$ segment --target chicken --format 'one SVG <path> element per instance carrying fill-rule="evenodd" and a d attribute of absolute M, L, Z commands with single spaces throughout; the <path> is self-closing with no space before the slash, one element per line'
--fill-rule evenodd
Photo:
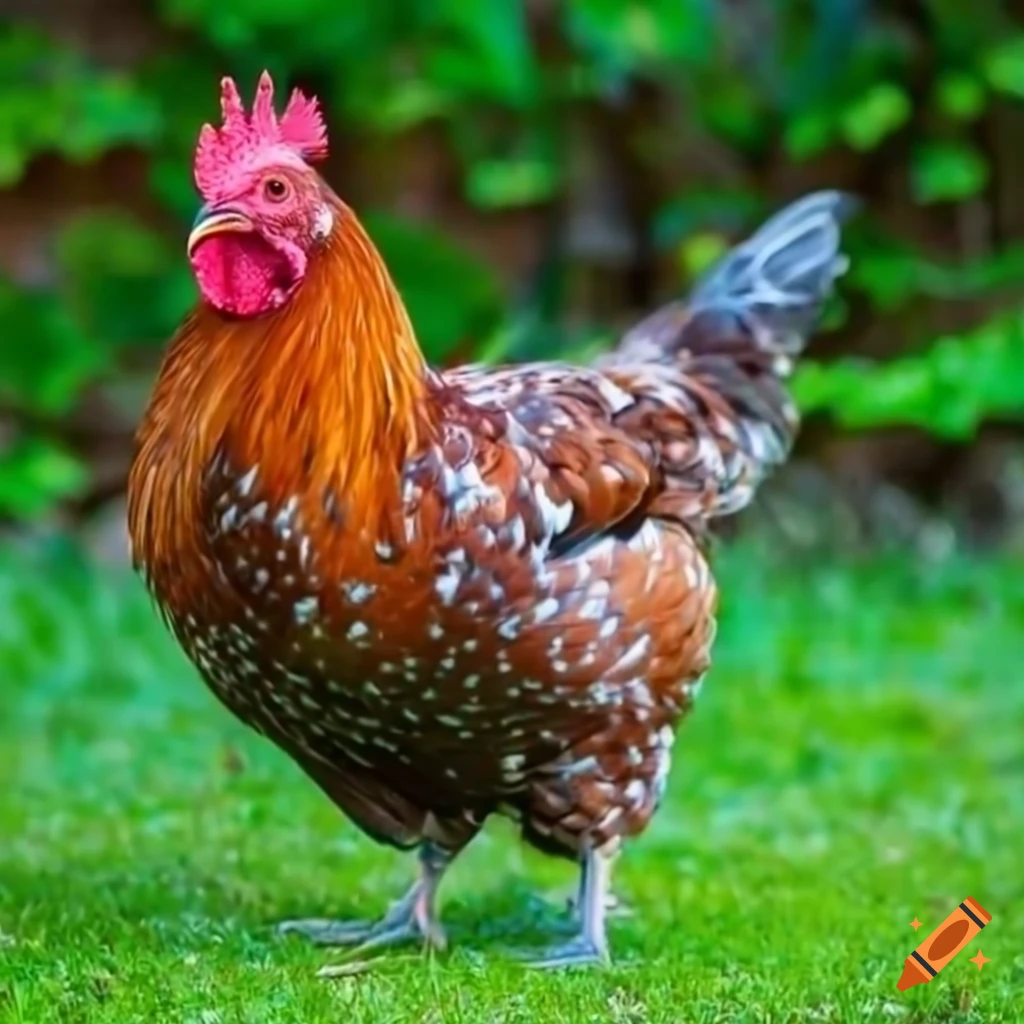
<path fill-rule="evenodd" d="M 326 151 L 326 133 L 316 101 L 295 92 L 279 118 L 266 73 L 248 115 L 232 80 L 222 82 L 222 126 L 201 131 L 193 173 L 204 204 L 186 245 L 202 297 L 171 343 L 139 430 L 128 490 L 132 556 L 170 628 L 215 695 L 233 713 L 292 757 L 348 818 L 377 842 L 418 852 L 419 877 L 379 923 L 291 922 L 282 929 L 363 950 L 413 938 L 439 948 L 445 943 L 435 901 L 442 874 L 494 813 L 513 817 L 528 843 L 579 863 L 578 935 L 533 957 L 539 967 L 607 961 L 605 911 L 611 866 L 624 841 L 644 831 L 665 793 L 674 735 L 709 664 L 717 594 L 705 555 L 707 524 L 748 504 L 758 482 L 788 454 L 798 418 L 781 385 L 844 265 L 838 229 L 852 202 L 838 192 L 815 193 L 785 209 L 711 271 L 688 300 L 652 314 L 591 368 L 551 363 L 434 371 L 426 365 L 399 294 L 360 221 L 311 167 Z"/>

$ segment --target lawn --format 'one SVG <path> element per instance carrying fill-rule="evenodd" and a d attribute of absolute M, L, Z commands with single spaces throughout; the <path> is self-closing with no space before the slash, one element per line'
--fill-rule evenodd
<path fill-rule="evenodd" d="M 135 581 L 99 577 L 63 553 L 0 560 L 0 1024 L 361 1022 L 1016 1021 L 1024 1018 L 1024 579 L 1019 565 L 954 562 L 926 568 L 889 563 L 797 568 L 746 546 L 719 553 L 724 602 L 715 668 L 678 743 L 670 795 L 655 825 L 619 859 L 615 888 L 633 912 L 610 925 L 615 965 L 604 971 L 543 975 L 501 958 L 501 947 L 542 941 L 545 927 L 560 927 L 571 868 L 524 850 L 501 822 L 480 837 L 442 890 L 453 952 L 445 959 L 393 955 L 374 973 L 330 982 L 315 973 L 337 954 L 273 936 L 272 921 L 302 914 L 374 914 L 404 885 L 412 864 L 358 836 L 284 758 L 236 725 L 205 691 L 168 640 Z M 932 982 L 900 995 L 894 984 L 911 949 L 968 895 L 994 915 L 991 925 Z M 980 971 L 969 960 L 980 947 L 991 961 Z"/>

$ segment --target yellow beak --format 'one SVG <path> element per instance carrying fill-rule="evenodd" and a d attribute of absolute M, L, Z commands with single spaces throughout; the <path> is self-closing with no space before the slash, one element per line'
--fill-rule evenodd
<path fill-rule="evenodd" d="M 236 210 L 228 209 L 213 209 L 205 206 L 200 209 L 187 240 L 187 251 L 190 256 L 201 241 L 212 235 L 225 232 L 250 232 L 254 230 L 253 222 L 247 216 Z"/>

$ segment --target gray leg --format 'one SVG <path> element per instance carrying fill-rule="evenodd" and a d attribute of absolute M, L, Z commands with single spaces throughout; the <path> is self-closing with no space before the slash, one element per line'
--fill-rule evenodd
<path fill-rule="evenodd" d="M 599 850 L 585 852 L 582 862 L 579 900 L 580 929 L 577 935 L 566 943 L 554 946 L 526 958 L 529 966 L 543 969 L 603 964 L 609 961 L 605 925 L 606 903 L 609 890 L 612 856 Z"/>
<path fill-rule="evenodd" d="M 609 891 L 605 899 L 605 910 L 607 919 L 620 918 L 629 918 L 633 916 L 634 912 L 630 904 L 624 899 L 613 892 Z M 581 873 L 576 893 L 566 898 L 566 909 L 571 919 L 577 924 L 581 922 L 580 908 L 582 904 L 584 883 L 583 873 Z"/>
<path fill-rule="evenodd" d="M 443 951 L 446 945 L 446 936 L 436 916 L 435 900 L 439 884 L 454 855 L 427 841 L 418 849 L 419 876 L 406 893 L 377 921 L 338 921 L 327 919 L 309 919 L 282 922 L 277 928 L 278 934 L 300 934 L 320 945 L 337 946 L 358 946 L 357 953 L 420 939 L 428 947 Z"/>

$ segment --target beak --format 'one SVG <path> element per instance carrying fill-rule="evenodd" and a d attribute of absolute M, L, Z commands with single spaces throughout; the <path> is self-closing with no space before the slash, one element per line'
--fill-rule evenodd
<path fill-rule="evenodd" d="M 187 251 L 190 256 L 202 240 L 214 234 L 226 232 L 250 232 L 254 230 L 254 225 L 250 218 L 238 210 L 227 207 L 213 207 L 205 204 L 198 212 L 187 240 Z"/>

